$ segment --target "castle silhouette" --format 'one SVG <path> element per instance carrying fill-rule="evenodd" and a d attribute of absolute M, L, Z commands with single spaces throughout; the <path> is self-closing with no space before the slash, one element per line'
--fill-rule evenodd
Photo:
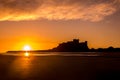
<path fill-rule="evenodd" d="M 79 39 L 73 39 L 73 41 L 64 42 L 60 44 L 55 48 L 52 49 L 52 51 L 66 52 L 77 52 L 88 51 L 89 50 L 87 41 L 83 42 L 80 42 Z"/>

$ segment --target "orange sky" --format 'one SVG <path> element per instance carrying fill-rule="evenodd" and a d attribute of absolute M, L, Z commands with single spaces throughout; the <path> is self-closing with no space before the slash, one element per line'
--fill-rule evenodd
<path fill-rule="evenodd" d="M 90 48 L 107 47 L 111 46 L 116 47 L 120 47 L 120 36 L 119 38 L 120 32 L 120 13 L 120 1 L 118 0 L 99 0 L 101 1 L 95 0 L 85 0 L 87 1 L 81 0 L 65 0 L 61 1 L 57 0 L 50 0 L 52 1 L 46 0 L 1 0 L 0 3 L 1 7 L 0 16 L 0 52 L 4 52 L 10 50 L 22 50 L 24 46 L 25 45 L 29 45 L 31 46 L 33 50 L 44 49 L 50 49 L 57 46 L 60 43 L 66 41 L 72 40 L 73 38 L 77 38 L 81 41 L 83 41 L 87 40 Z M 13 4 L 17 5 L 13 7 Z"/>

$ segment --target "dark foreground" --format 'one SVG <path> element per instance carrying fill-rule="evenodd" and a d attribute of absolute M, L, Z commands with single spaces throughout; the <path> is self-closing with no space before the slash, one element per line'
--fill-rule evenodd
<path fill-rule="evenodd" d="M 20 56 L 1 55 L 0 58 L 0 80 L 107 80 L 111 79 L 116 80 L 120 80 L 120 57 L 107 57 L 103 56 L 99 57 L 99 56 L 86 57 L 78 56 L 79 57 L 67 56 L 32 56 L 28 57 Z"/>

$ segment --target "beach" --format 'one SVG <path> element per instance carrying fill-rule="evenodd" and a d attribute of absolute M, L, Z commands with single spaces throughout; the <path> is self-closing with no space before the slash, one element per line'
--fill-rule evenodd
<path fill-rule="evenodd" d="M 108 80 L 112 78 L 113 80 L 120 79 L 120 57 L 104 56 L 97 56 L 99 55 L 93 56 L 94 55 L 90 56 L 91 55 L 87 56 L 84 55 L 80 56 L 75 55 L 69 56 L 70 55 L 65 56 L 55 55 L 51 55 L 39 56 L 39 54 L 37 55 L 26 57 L 27 56 L 7 55 L 0 55 L 0 80 Z"/>

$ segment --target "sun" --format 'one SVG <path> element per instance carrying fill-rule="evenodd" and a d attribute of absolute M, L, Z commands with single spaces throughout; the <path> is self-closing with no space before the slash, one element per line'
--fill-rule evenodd
<path fill-rule="evenodd" d="M 23 50 L 28 51 L 32 50 L 30 49 L 32 48 L 28 45 L 25 45 L 23 48 Z"/>

